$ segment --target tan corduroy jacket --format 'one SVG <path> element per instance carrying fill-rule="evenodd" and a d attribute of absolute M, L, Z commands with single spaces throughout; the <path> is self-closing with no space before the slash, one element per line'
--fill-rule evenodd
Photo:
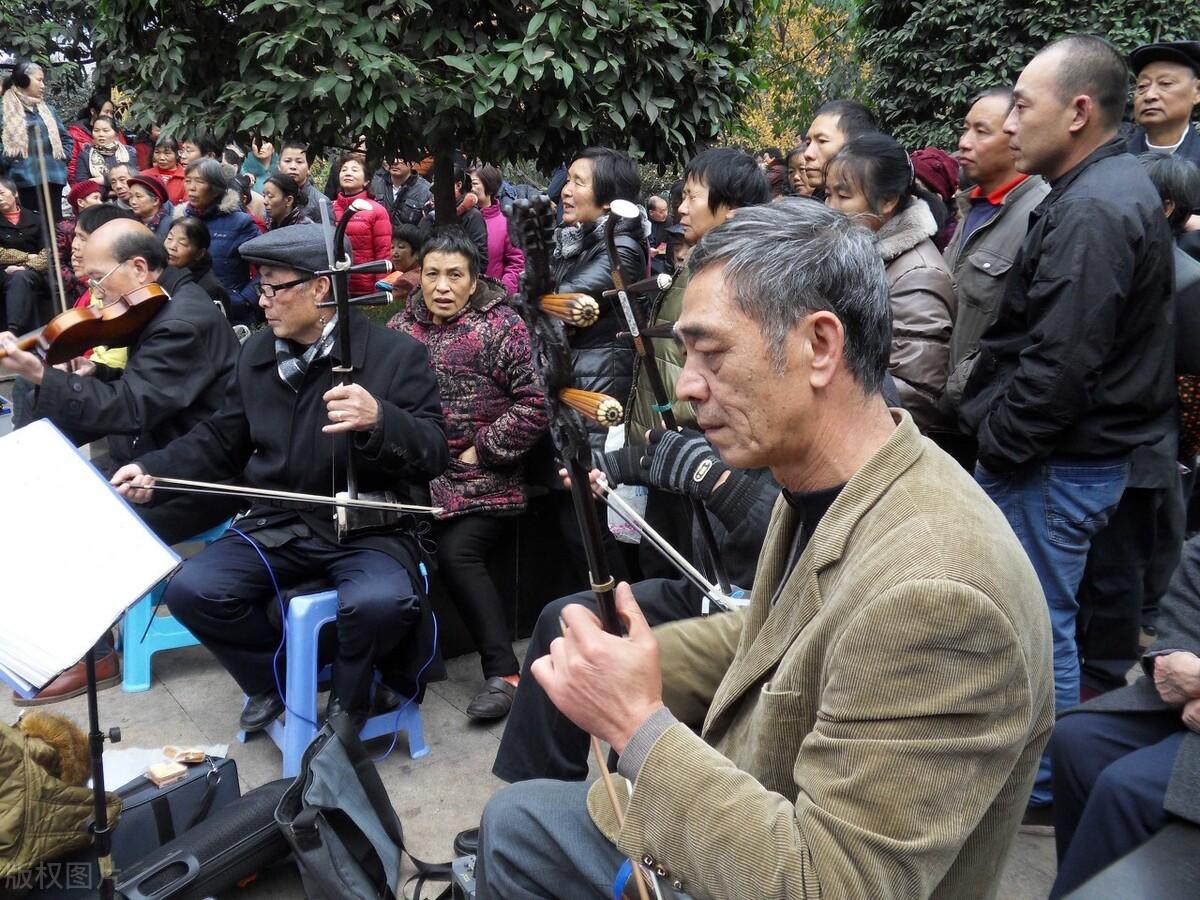
<path fill-rule="evenodd" d="M 652 857 L 695 898 L 955 898 L 993 897 L 1054 719 L 1050 631 L 1045 602 L 1033 569 L 1003 516 L 959 465 L 919 434 L 908 414 L 896 411 L 896 432 L 842 490 L 791 572 L 784 572 L 799 517 L 785 500 L 778 501 L 761 555 L 749 609 L 659 627 L 665 701 L 682 723 L 703 727 L 699 737 L 681 723 L 671 727 L 656 741 L 636 779 L 619 838 L 604 790 L 594 785 L 587 801 L 594 821 L 631 858 Z"/>

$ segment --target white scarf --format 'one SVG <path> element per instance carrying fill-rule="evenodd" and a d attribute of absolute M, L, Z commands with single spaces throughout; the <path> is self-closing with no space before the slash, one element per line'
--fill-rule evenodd
<path fill-rule="evenodd" d="M 58 126 L 50 109 L 45 102 L 28 97 L 14 86 L 2 96 L 3 116 L 3 129 L 2 133 L 5 155 L 14 158 L 29 158 L 29 129 L 26 122 L 26 110 L 36 111 L 48 135 L 52 154 L 55 159 L 65 160 L 66 156 L 59 132 Z"/>

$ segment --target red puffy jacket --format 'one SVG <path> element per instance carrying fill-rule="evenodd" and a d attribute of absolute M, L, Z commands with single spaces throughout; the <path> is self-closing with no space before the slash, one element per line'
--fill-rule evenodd
<path fill-rule="evenodd" d="M 346 234 L 352 247 L 352 262 L 356 264 L 390 258 L 392 229 L 388 212 L 381 204 L 369 198 L 364 191 L 350 196 L 340 193 L 333 203 L 336 222 L 340 222 L 352 202 L 357 199 L 364 199 L 372 206 L 370 210 L 356 213 L 347 226 Z M 350 294 L 355 296 L 373 293 L 379 274 L 357 273 L 350 276 Z"/>

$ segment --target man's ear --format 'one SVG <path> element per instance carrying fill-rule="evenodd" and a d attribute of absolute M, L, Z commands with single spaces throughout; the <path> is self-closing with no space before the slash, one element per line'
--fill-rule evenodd
<path fill-rule="evenodd" d="M 809 346 L 809 381 L 813 388 L 827 387 L 842 367 L 845 348 L 845 332 L 842 323 L 834 313 L 826 310 L 818 310 L 805 318 L 802 329 Z"/>
<path fill-rule="evenodd" d="M 331 284 L 329 276 L 320 276 L 313 279 L 313 295 L 316 302 L 322 302 L 330 297 L 332 292 Z"/>
<path fill-rule="evenodd" d="M 1086 127 L 1088 123 L 1097 117 L 1098 112 L 1094 99 L 1087 95 L 1080 95 L 1073 98 L 1071 106 L 1073 115 L 1068 130 L 1073 133 L 1077 133 Z"/>

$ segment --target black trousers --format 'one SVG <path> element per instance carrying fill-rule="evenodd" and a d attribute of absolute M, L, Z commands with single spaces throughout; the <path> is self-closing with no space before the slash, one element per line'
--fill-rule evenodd
<path fill-rule="evenodd" d="M 1081 676 L 1086 686 L 1101 692 L 1125 686 L 1126 674 L 1141 656 L 1140 639 L 1143 606 L 1148 600 L 1154 604 L 1164 593 L 1181 555 L 1185 513 L 1180 486 L 1168 488 L 1127 488 L 1107 525 L 1093 539 L 1077 598 L 1079 605 L 1077 642 L 1082 659 Z"/>
<path fill-rule="evenodd" d="M 500 596 L 486 566 L 487 557 L 505 533 L 513 518 L 476 513 L 437 522 L 434 533 L 438 546 L 439 573 L 480 654 L 484 678 L 515 675 L 520 668 L 513 651 Z"/>
<path fill-rule="evenodd" d="M 19 336 L 28 333 L 41 324 L 38 320 L 37 299 L 46 284 L 45 275 L 23 266 L 13 273 L 6 272 L 4 267 L 0 267 L 0 307 L 4 314 L 3 328 Z"/>
<path fill-rule="evenodd" d="M 554 490 L 561 534 L 571 559 L 574 571 L 581 576 L 580 585 L 587 585 L 588 565 L 582 532 L 576 515 L 571 493 L 566 490 Z M 599 519 L 604 549 L 611 575 L 618 581 L 632 581 L 637 579 L 632 575 L 629 563 L 630 558 L 636 562 L 637 548 L 632 545 L 623 545 L 615 539 L 606 524 L 606 508 L 597 500 L 594 504 Z"/>
<path fill-rule="evenodd" d="M 588 775 L 589 736 L 559 711 L 530 672 L 531 662 L 548 652 L 551 642 L 562 634 L 558 617 L 565 606 L 576 603 L 596 611 L 596 602 L 592 592 L 582 592 L 551 602 L 541 612 L 528 645 L 520 681 L 493 767 L 495 776 L 511 783 L 533 779 L 582 780 Z M 700 593 L 684 580 L 651 579 L 631 586 L 646 619 L 652 626 L 700 615 L 701 601 Z"/>
<path fill-rule="evenodd" d="M 336 623 L 336 652 L 333 660 L 332 691 L 350 710 L 367 707 L 376 659 L 391 651 L 420 617 L 419 600 L 412 576 L 402 564 L 382 551 L 338 546 L 313 537 L 296 538 L 279 547 L 260 547 L 270 565 L 270 572 L 253 546 L 231 530 L 185 563 L 168 584 L 164 598 L 173 615 L 183 622 L 227 669 L 247 695 L 276 690 L 274 659 L 281 640 L 281 629 L 268 618 L 268 605 L 277 603 L 271 572 L 281 590 L 319 578 L 329 578 L 339 591 Z"/>
<path fill-rule="evenodd" d="M 1097 713 L 1079 712 L 1064 716 L 1057 721 L 1049 748 L 1052 761 L 1055 831 L 1059 868 L 1050 898 L 1062 897 L 1153 836 L 1173 818 L 1163 807 L 1171 773 L 1186 731 L 1177 709 L 1160 712 Z"/>

